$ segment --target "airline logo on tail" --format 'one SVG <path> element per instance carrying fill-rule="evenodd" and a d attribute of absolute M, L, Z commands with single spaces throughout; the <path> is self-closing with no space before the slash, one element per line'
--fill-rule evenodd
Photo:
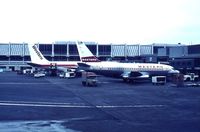
<path fill-rule="evenodd" d="M 100 60 L 92 54 L 92 53 L 83 42 L 77 42 L 77 46 L 81 61 L 84 62 L 100 62 Z"/>
<path fill-rule="evenodd" d="M 43 60 L 43 57 L 38 50 L 37 46 L 35 45 L 32 46 L 33 49 L 41 60 Z"/>
<path fill-rule="evenodd" d="M 90 56 L 92 57 L 81 57 L 82 62 L 100 62 L 100 60 L 99 60 L 94 56 Z"/>

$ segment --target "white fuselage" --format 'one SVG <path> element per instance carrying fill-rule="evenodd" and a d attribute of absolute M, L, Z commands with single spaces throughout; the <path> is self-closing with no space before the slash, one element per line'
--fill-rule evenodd
<path fill-rule="evenodd" d="M 115 77 L 117 78 L 122 77 L 123 72 L 124 73 L 137 72 L 144 72 L 148 73 L 149 76 L 158 75 L 166 75 L 171 72 L 176 72 L 178 71 L 174 70 L 172 66 L 162 64 L 144 63 L 128 63 L 110 62 L 88 62 L 84 64 L 87 64 L 91 66 L 87 69 L 86 70 L 99 74 L 107 76 Z"/>
<path fill-rule="evenodd" d="M 168 65 L 161 64 L 145 63 L 127 63 L 111 62 L 87 62 L 86 64 L 90 65 L 91 66 L 90 69 L 99 70 L 111 70 L 128 71 L 169 71 L 173 70 L 173 67 L 172 67 Z"/>

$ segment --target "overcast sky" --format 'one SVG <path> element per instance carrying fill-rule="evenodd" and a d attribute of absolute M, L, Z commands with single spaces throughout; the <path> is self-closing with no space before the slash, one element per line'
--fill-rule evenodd
<path fill-rule="evenodd" d="M 0 42 L 41 42 L 68 41 L 80 40 L 85 41 L 94 41 L 100 43 L 121 43 L 138 44 L 167 43 L 176 44 L 174 43 L 196 44 L 200 44 L 200 0 L 0 0 Z"/>

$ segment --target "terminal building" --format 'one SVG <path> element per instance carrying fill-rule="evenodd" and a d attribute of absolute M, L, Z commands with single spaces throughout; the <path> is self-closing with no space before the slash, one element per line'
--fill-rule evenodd
<path fill-rule="evenodd" d="M 95 55 L 102 61 L 109 61 L 113 60 L 118 61 L 130 63 L 160 63 L 165 63 L 174 66 L 178 70 L 185 74 L 188 72 L 192 72 L 200 74 L 200 44 L 188 45 L 180 44 L 155 44 L 157 43 L 145 45 L 137 44 L 115 44 L 111 43 L 107 44 L 102 44 L 94 42 L 84 42 L 92 52 Z M 27 43 L 0 43 L 0 69 L 11 70 L 13 71 L 22 69 L 29 68 L 31 67 L 26 62 L 30 62 L 30 58 Z M 76 45 L 74 41 L 60 41 L 52 43 L 37 43 L 39 49 L 43 54 L 49 61 L 79 61 L 79 57 L 78 52 Z"/>

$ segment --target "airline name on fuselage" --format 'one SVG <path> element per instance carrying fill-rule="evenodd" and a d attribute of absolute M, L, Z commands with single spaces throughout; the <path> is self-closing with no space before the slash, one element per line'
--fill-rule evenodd
<path fill-rule="evenodd" d="M 32 46 L 32 47 L 40 59 L 42 60 L 43 58 L 37 49 L 36 45 Z"/>
<path fill-rule="evenodd" d="M 144 66 L 140 65 L 139 64 L 138 68 L 151 68 L 156 69 L 154 68 L 163 69 L 163 66 L 155 65 L 145 65 L 147 66 L 143 65 Z"/>

